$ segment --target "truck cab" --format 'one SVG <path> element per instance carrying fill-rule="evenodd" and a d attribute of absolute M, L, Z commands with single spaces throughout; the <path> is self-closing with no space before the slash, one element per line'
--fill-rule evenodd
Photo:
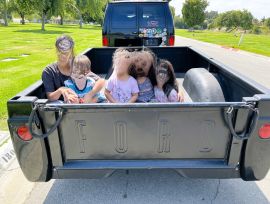
<path fill-rule="evenodd" d="M 103 37 L 103 46 L 115 47 L 124 46 L 174 46 L 174 33 L 175 35 L 174 27 L 173 18 L 167 1 L 116 1 L 108 3 L 106 10 L 102 33 Z"/>

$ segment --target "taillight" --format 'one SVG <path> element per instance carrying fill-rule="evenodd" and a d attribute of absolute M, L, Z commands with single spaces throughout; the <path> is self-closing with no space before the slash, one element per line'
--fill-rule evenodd
<path fill-rule="evenodd" d="M 172 34 L 169 38 L 169 46 L 174 46 L 175 40 L 175 36 L 173 35 Z"/>
<path fill-rule="evenodd" d="M 103 46 L 108 46 L 109 44 L 108 38 L 105 36 L 103 36 Z"/>
<path fill-rule="evenodd" d="M 28 127 L 24 125 L 22 126 L 21 126 L 17 128 L 17 133 L 20 138 L 25 141 L 28 141 L 33 139 L 33 138 L 30 132 Z"/>
<path fill-rule="evenodd" d="M 268 123 L 269 124 L 264 124 L 259 130 L 259 135 L 261 139 L 270 139 L 270 124 Z"/>

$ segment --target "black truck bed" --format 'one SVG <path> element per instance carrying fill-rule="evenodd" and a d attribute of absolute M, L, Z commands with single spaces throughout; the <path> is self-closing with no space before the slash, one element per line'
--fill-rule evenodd
<path fill-rule="evenodd" d="M 47 181 L 53 178 L 99 178 L 109 175 L 118 169 L 173 169 L 183 176 L 189 177 L 212 178 L 241 178 L 245 180 L 259 180 L 265 176 L 270 166 L 270 140 L 260 138 L 259 131 L 262 127 L 270 123 L 269 90 L 216 61 L 189 47 L 153 47 L 152 50 L 161 58 L 168 59 L 173 64 L 179 83 L 185 91 L 186 99 L 184 103 L 119 104 L 82 104 L 78 105 L 62 104 L 50 104 L 46 99 L 42 82 L 38 82 L 8 101 L 9 121 L 9 126 L 16 154 L 25 176 L 32 181 Z M 96 48 L 87 50 L 84 54 L 91 59 L 93 72 L 107 79 L 111 72 L 111 59 L 115 48 Z M 47 133 L 55 126 L 55 130 L 46 138 L 35 138 L 29 141 L 24 141 L 18 137 L 17 129 L 23 125 L 29 126 L 40 137 Z M 215 97 L 220 92 L 220 97 Z M 55 125 L 58 120 L 60 125 Z"/>

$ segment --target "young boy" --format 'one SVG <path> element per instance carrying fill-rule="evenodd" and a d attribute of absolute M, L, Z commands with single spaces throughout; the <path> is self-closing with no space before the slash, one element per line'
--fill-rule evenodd
<path fill-rule="evenodd" d="M 71 76 L 71 79 L 69 79 L 64 82 L 65 86 L 73 90 L 77 95 L 79 99 L 79 103 L 85 103 L 84 98 L 84 96 L 92 90 L 95 84 L 95 80 L 91 77 L 88 77 L 92 75 L 93 74 L 89 74 L 91 71 L 91 62 L 88 57 L 84 55 L 80 55 L 74 58 Z M 106 99 L 104 95 L 100 93 L 97 93 L 94 97 L 93 103 L 99 103 L 106 102 Z"/>

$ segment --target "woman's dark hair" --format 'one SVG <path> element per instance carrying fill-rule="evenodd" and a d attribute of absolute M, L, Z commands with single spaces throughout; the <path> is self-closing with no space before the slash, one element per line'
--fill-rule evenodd
<path fill-rule="evenodd" d="M 172 65 L 169 61 L 164 59 L 159 59 L 157 63 L 157 67 L 162 67 L 167 69 L 168 70 L 168 74 L 169 80 L 164 84 L 163 89 L 163 90 L 167 97 L 169 96 L 173 88 L 174 89 L 177 91 L 177 94 L 179 90 L 178 87 L 178 83 L 176 79 L 175 73 Z"/>

